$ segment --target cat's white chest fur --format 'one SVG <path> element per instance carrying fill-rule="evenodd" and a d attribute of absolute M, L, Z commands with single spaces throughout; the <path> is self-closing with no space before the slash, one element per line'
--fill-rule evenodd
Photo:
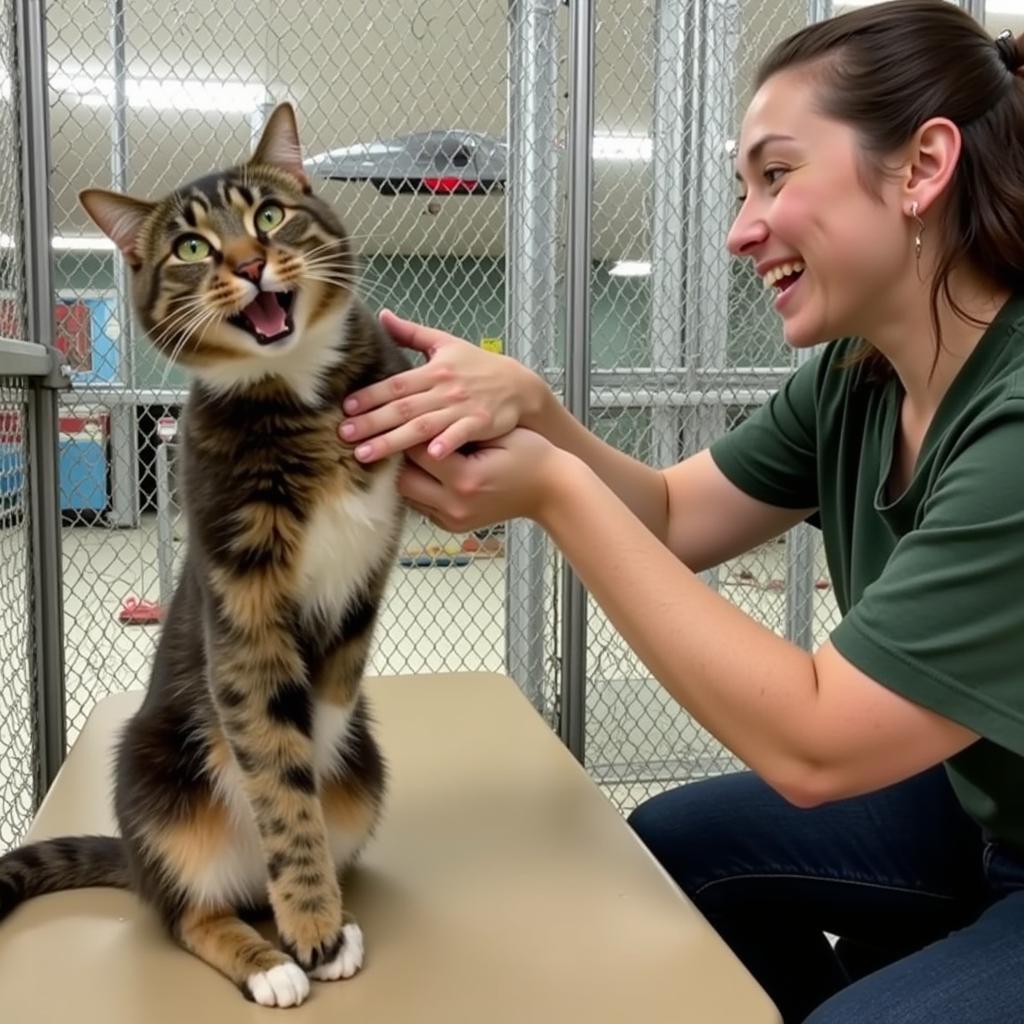
<path fill-rule="evenodd" d="M 301 606 L 306 613 L 336 622 L 342 617 L 351 599 L 365 580 L 391 552 L 390 541 L 394 536 L 400 511 L 400 503 L 395 483 L 400 461 L 396 459 L 376 473 L 368 491 L 349 489 L 315 507 L 306 529 L 305 539 L 298 560 Z"/>

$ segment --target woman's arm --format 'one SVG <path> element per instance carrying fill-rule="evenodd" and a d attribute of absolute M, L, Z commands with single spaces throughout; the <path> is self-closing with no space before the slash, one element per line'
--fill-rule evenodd
<path fill-rule="evenodd" d="M 381 324 L 399 344 L 427 356 L 426 363 L 349 395 L 342 406 L 348 417 L 341 426 L 341 437 L 349 443 L 360 442 L 355 457 L 370 462 L 422 444 L 433 458 L 441 460 L 467 443 L 491 440 L 523 425 L 585 461 L 655 534 L 665 536 L 667 505 L 666 483 L 659 472 L 606 444 L 580 424 L 562 405 L 540 376 L 510 357 L 488 352 L 448 333 L 404 320 L 386 311 L 381 314 Z"/>
<path fill-rule="evenodd" d="M 807 806 L 876 789 L 903 779 L 956 753 L 976 740 L 977 734 L 896 694 L 851 665 L 828 643 L 812 655 L 773 633 L 706 586 L 651 533 L 584 462 L 525 431 L 517 431 L 474 454 L 434 464 L 417 452 L 400 485 L 410 501 L 445 527 L 461 530 L 515 515 L 529 515 L 545 528 L 619 632 L 660 682 L 693 717 L 790 801 Z"/>
<path fill-rule="evenodd" d="M 343 406 L 349 417 L 341 427 L 344 440 L 361 443 L 356 457 L 368 462 L 417 446 L 425 446 L 431 458 L 443 459 L 464 444 L 495 439 L 521 425 L 582 460 L 660 541 L 667 545 L 695 571 L 708 568 L 781 534 L 812 511 L 783 509 L 753 499 L 730 483 L 704 451 L 666 470 L 654 469 L 614 448 L 591 433 L 566 410 L 540 376 L 509 357 L 493 354 L 445 332 L 411 323 L 386 312 L 381 317 L 382 324 L 400 344 L 427 355 L 426 363 L 348 396 Z"/>

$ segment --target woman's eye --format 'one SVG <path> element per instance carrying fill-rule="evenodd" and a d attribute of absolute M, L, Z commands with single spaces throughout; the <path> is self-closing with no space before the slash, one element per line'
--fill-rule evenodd
<path fill-rule="evenodd" d="M 773 185 L 777 183 L 779 179 L 785 172 L 785 168 L 775 167 L 769 167 L 764 170 L 763 175 L 766 181 L 769 185 Z"/>

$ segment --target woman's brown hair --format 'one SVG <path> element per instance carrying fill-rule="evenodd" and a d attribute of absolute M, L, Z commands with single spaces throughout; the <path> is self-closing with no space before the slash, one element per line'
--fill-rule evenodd
<path fill-rule="evenodd" d="M 962 260 L 1003 288 L 1016 292 L 1024 286 L 1024 80 L 1017 73 L 1023 63 L 1018 40 L 1007 34 L 994 41 L 970 15 L 946 0 L 894 0 L 859 9 L 809 26 L 776 45 L 763 59 L 757 73 L 757 86 L 782 70 L 807 67 L 820 85 L 819 111 L 856 130 L 865 151 L 862 178 L 870 190 L 885 171 L 884 159 L 906 144 L 925 121 L 940 116 L 956 124 L 963 138 L 960 158 L 946 195 L 933 245 L 938 247 L 935 276 L 931 288 L 932 322 L 940 345 L 939 293 L 960 316 L 971 319 L 954 301 L 949 286 L 950 273 Z"/>

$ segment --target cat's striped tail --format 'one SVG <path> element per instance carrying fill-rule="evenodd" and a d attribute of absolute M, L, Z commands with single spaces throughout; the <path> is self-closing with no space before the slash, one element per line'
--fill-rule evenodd
<path fill-rule="evenodd" d="M 24 901 L 43 894 L 71 889 L 98 886 L 132 888 L 123 841 L 119 838 L 100 836 L 61 837 L 37 842 L 12 851 L 0 858 L 0 921 Z"/>

